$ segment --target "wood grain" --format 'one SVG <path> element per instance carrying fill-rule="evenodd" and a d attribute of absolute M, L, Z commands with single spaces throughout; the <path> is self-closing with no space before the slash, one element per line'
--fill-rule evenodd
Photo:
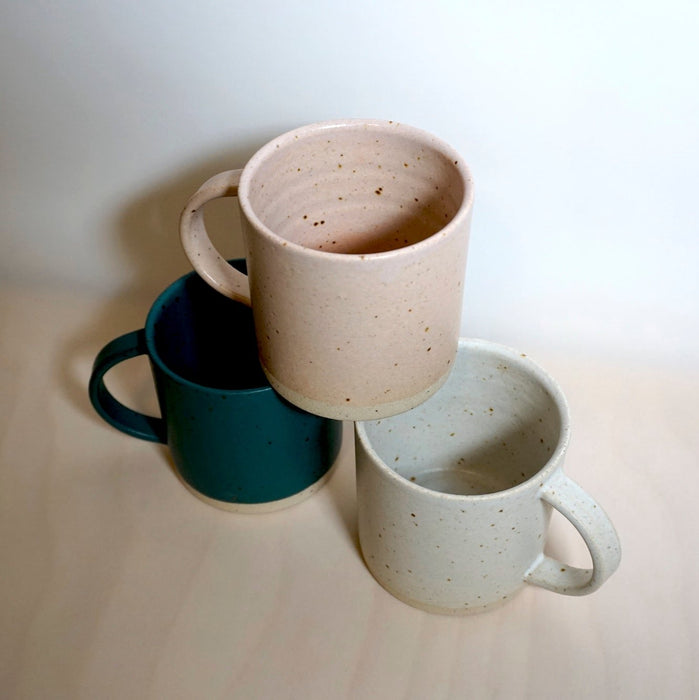
<path fill-rule="evenodd" d="M 0 296 L 0 439 L 0 696 L 10 698 L 415 698 L 692 698 L 699 693 L 697 666 L 699 559 L 696 554 L 698 516 L 699 375 L 670 367 L 631 366 L 546 353 L 536 357 L 560 382 L 570 401 L 574 432 L 566 470 L 605 507 L 619 531 L 624 552 L 620 569 L 600 591 L 586 598 L 568 598 L 528 587 L 508 605 L 488 614 L 464 618 L 437 617 L 408 607 L 384 592 L 366 571 L 357 547 L 352 442 L 349 424 L 339 464 L 330 482 L 309 500 L 286 511 L 257 516 L 222 513 L 194 499 L 177 480 L 164 448 L 122 435 L 102 422 L 88 404 L 86 386 L 93 355 L 112 337 L 142 325 L 150 301 L 142 299 L 103 300 L 68 292 L 4 287 Z M 110 380 L 115 391 L 137 409 L 156 411 L 147 363 L 141 357 Z M 586 553 L 574 529 L 554 518 L 550 548 L 559 558 L 584 565 Z"/>

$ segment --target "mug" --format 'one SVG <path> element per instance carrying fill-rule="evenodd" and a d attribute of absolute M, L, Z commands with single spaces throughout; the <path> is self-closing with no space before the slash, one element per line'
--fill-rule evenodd
<path fill-rule="evenodd" d="M 489 342 L 461 339 L 454 369 L 444 386 L 423 404 L 399 416 L 355 425 L 359 540 L 365 563 L 378 582 L 398 599 L 429 612 L 460 614 L 484 611 L 507 601 L 527 583 L 571 596 L 592 593 L 616 570 L 620 560 L 620 543 L 610 520 L 597 503 L 561 470 L 570 436 L 569 410 L 558 384 L 524 354 Z M 592 559 L 592 569 L 575 568 L 543 554 L 552 507 L 564 515 L 583 537 Z"/>
<path fill-rule="evenodd" d="M 98 414 L 115 428 L 138 438 L 167 444 L 179 476 L 190 491 L 211 505 L 236 512 L 261 512 L 279 509 L 302 501 L 320 488 L 330 474 L 341 444 L 342 423 L 308 414 L 279 397 L 267 382 L 258 362 L 251 309 L 216 293 L 192 272 L 167 287 L 154 302 L 147 316 L 145 327 L 113 339 L 97 355 L 89 382 L 89 397 Z M 112 366 L 138 355 L 148 355 L 162 417 L 148 417 L 121 404 L 106 388 L 103 377 Z M 231 261 L 238 270 L 245 270 L 245 260 Z"/>
<path fill-rule="evenodd" d="M 286 133 L 261 148 L 242 169 L 221 173 L 206 181 L 184 207 L 180 223 L 182 245 L 195 270 L 220 293 L 252 306 L 261 364 L 270 384 L 289 401 L 314 414 L 346 420 L 377 418 L 403 412 L 424 401 L 446 380 L 455 356 L 460 328 L 463 287 L 473 196 L 472 180 L 467 166 L 451 147 L 424 131 L 395 122 L 352 120 L 313 124 Z M 204 226 L 203 207 L 208 201 L 225 196 L 239 197 L 248 268 L 247 276 L 228 266 L 211 243 Z"/>

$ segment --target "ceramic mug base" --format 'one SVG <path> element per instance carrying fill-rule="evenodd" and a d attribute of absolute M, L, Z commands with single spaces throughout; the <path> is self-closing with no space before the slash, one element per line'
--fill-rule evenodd
<path fill-rule="evenodd" d="M 400 400 L 386 403 L 376 406 L 341 406 L 308 398 L 284 385 L 263 366 L 264 371 L 268 381 L 277 392 L 291 403 L 309 413 L 336 420 L 359 421 L 380 419 L 403 413 L 421 404 L 440 389 L 451 373 L 451 368 L 434 383 L 425 389 L 418 393 Z"/>
<path fill-rule="evenodd" d="M 244 503 L 224 501 L 209 497 L 195 489 L 178 475 L 181 482 L 190 493 L 205 503 L 218 509 L 235 513 L 251 514 L 270 513 L 288 508 L 304 501 L 321 489 L 323 485 L 327 482 L 337 466 L 337 459 L 327 472 L 316 481 L 304 490 L 285 498 L 269 502 L 253 503 Z"/>
<path fill-rule="evenodd" d="M 367 565 L 374 578 L 387 592 L 400 601 L 410 606 L 432 614 L 436 614 L 452 616 L 469 616 L 494 611 L 513 600 L 523 589 L 525 585 L 501 599 L 493 601 L 484 605 L 469 603 L 457 608 L 439 606 L 413 599 L 404 595 L 379 579 Z"/>

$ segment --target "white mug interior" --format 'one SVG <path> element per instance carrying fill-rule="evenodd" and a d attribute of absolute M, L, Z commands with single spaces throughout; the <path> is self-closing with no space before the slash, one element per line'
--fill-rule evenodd
<path fill-rule="evenodd" d="M 462 339 L 453 370 L 443 387 L 425 402 L 405 413 L 362 424 L 372 450 L 384 465 L 406 480 L 433 491 L 466 496 L 496 493 L 519 485 L 538 474 L 562 445 L 567 431 L 567 412 L 563 395 L 541 370 L 515 351 L 482 341 L 466 341 Z"/>

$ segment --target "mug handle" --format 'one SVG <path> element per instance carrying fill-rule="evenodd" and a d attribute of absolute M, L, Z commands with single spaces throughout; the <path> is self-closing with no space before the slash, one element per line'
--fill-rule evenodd
<path fill-rule="evenodd" d="M 621 548 L 618 536 L 609 518 L 599 505 L 577 484 L 559 470 L 546 484 L 541 491 L 541 499 L 555 508 L 571 522 L 585 541 L 592 559 L 592 569 L 585 569 L 569 566 L 555 559 L 542 554 L 525 576 L 525 582 L 559 593 L 569 595 L 586 595 L 596 590 L 612 575 L 619 565 L 621 556 Z"/>
<path fill-rule="evenodd" d="M 109 369 L 127 359 L 146 354 L 145 330 L 141 329 L 127 333 L 109 342 L 98 354 L 95 360 L 89 382 L 89 395 L 92 405 L 100 416 L 107 422 L 124 433 L 149 441 L 166 443 L 166 425 L 163 418 L 152 417 L 135 411 L 125 406 L 112 396 L 104 384 L 104 376 Z"/>
<path fill-rule="evenodd" d="M 197 273 L 212 287 L 225 296 L 249 306 L 251 305 L 249 283 L 246 275 L 232 267 L 219 253 L 211 242 L 205 227 L 203 208 L 206 203 L 217 198 L 237 196 L 242 170 L 230 170 L 218 174 L 205 181 L 188 201 L 180 216 L 180 237 L 186 255 Z"/>

